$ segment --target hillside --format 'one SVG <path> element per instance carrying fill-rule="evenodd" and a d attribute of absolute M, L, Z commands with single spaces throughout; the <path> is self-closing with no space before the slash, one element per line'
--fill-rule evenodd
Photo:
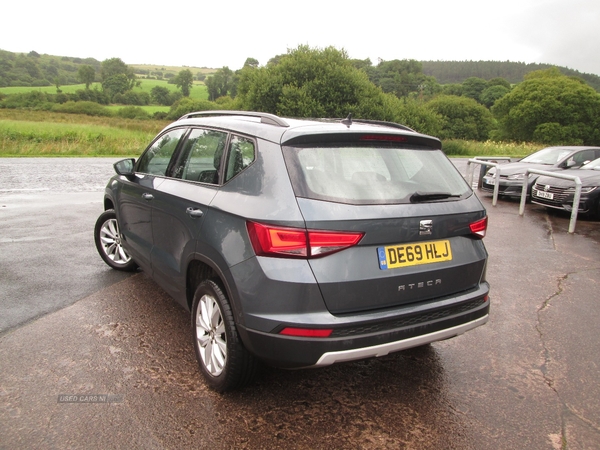
<path fill-rule="evenodd" d="M 0 49 L 0 87 L 30 87 L 53 86 L 57 84 L 61 86 L 73 85 L 81 83 L 77 75 L 80 66 L 85 65 L 93 67 L 96 72 L 97 82 L 102 62 L 92 58 L 85 58 L 39 54 L 34 51 L 27 53 L 14 53 Z M 183 66 L 179 67 L 173 66 L 137 64 L 128 64 L 140 78 L 149 78 L 163 80 L 167 80 L 176 76 L 178 72 L 184 69 L 189 69 L 196 79 L 202 79 L 208 74 L 213 73 L 216 69 Z"/>
<path fill-rule="evenodd" d="M 461 83 L 466 79 L 470 77 L 477 77 L 489 80 L 493 78 L 500 77 L 505 79 L 513 84 L 521 82 L 526 74 L 533 71 L 547 69 L 554 66 L 548 64 L 544 64 L 503 61 L 422 61 L 423 72 L 426 75 L 435 77 L 439 84 Z M 562 73 L 568 76 L 575 76 L 583 79 L 597 91 L 600 91 L 600 76 L 593 74 L 588 74 L 564 67 L 557 66 Z"/>
<path fill-rule="evenodd" d="M 32 51 L 27 54 L 0 50 L 0 87 L 19 86 L 30 87 L 80 84 L 77 73 L 81 65 L 88 65 L 94 68 L 98 78 L 101 62 L 93 58 L 86 58 L 48 55 Z M 461 83 L 469 77 L 479 77 L 487 80 L 497 77 L 502 77 L 514 84 L 521 82 L 525 74 L 532 71 L 545 69 L 553 66 L 546 64 L 530 64 L 506 61 L 421 61 L 424 75 L 433 76 L 439 84 Z M 197 80 L 203 80 L 205 76 L 215 72 L 215 68 L 137 64 L 124 62 L 134 69 L 138 77 L 162 80 L 168 80 L 184 69 L 189 69 Z M 564 67 L 558 67 L 560 71 L 566 75 L 580 77 L 596 90 L 600 92 L 600 75 L 588 74 Z"/>

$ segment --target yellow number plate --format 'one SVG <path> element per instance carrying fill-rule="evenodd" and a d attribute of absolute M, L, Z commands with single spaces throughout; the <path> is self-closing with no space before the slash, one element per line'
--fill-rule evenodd
<path fill-rule="evenodd" d="M 449 240 L 443 240 L 439 241 L 432 241 L 417 243 L 401 244 L 377 248 L 380 269 L 385 270 L 403 267 L 447 261 L 452 261 L 452 255 L 451 246 Z"/>

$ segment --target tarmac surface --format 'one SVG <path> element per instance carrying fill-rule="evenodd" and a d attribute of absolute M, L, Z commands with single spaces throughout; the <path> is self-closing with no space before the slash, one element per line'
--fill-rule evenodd
<path fill-rule="evenodd" d="M 525 216 L 518 216 L 518 202 L 500 200 L 493 208 L 490 196 L 479 194 L 490 215 L 486 244 L 490 256 L 486 275 L 491 285 L 491 311 L 489 324 L 450 340 L 380 358 L 313 370 L 283 371 L 264 367 L 256 382 L 244 390 L 220 396 L 205 387 L 193 355 L 189 315 L 141 272 L 130 275 L 114 272 L 100 260 L 93 245 L 93 223 L 102 210 L 102 189 L 112 172 L 110 159 L 0 159 L 0 448 L 118 448 L 379 449 L 383 448 L 500 449 L 600 449 L 600 310 L 597 306 L 600 275 L 600 222 L 579 219 L 575 234 L 567 234 L 569 217 L 527 204 Z M 453 161 L 464 174 L 465 161 Z"/>

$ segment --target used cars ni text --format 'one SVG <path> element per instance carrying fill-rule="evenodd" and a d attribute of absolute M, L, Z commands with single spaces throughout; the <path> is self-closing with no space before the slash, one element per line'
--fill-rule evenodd
<path fill-rule="evenodd" d="M 191 314 L 191 325 L 198 364 L 209 386 L 219 392 L 246 385 L 254 376 L 258 361 L 285 368 L 315 367 L 373 357 L 457 336 L 487 322 L 490 304 L 486 273 L 487 253 L 482 240 L 487 228 L 486 210 L 442 151 L 440 141 L 395 123 L 354 120 L 301 120 L 254 112 L 212 111 L 187 114 L 164 129 L 137 160 L 128 159 L 115 163 L 116 174 L 105 189 L 104 209 L 95 226 L 95 240 L 102 259 L 115 269 L 132 270 L 139 266 Z"/>

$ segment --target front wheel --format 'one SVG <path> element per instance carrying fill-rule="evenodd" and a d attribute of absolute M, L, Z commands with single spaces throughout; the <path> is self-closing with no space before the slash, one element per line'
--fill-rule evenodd
<path fill-rule="evenodd" d="M 216 391 L 223 392 L 242 387 L 253 380 L 257 367 L 257 363 L 254 357 L 245 349 L 237 332 L 229 302 L 222 288 L 214 280 L 208 280 L 201 283 L 196 290 L 192 308 L 192 325 L 194 336 L 194 344 L 196 356 L 201 370 L 209 386 Z"/>
<path fill-rule="evenodd" d="M 137 265 L 132 259 L 122 245 L 122 238 L 114 209 L 109 209 L 102 213 L 96 221 L 94 235 L 96 248 L 105 263 L 114 269 L 124 271 L 133 271 L 137 269 Z"/>

